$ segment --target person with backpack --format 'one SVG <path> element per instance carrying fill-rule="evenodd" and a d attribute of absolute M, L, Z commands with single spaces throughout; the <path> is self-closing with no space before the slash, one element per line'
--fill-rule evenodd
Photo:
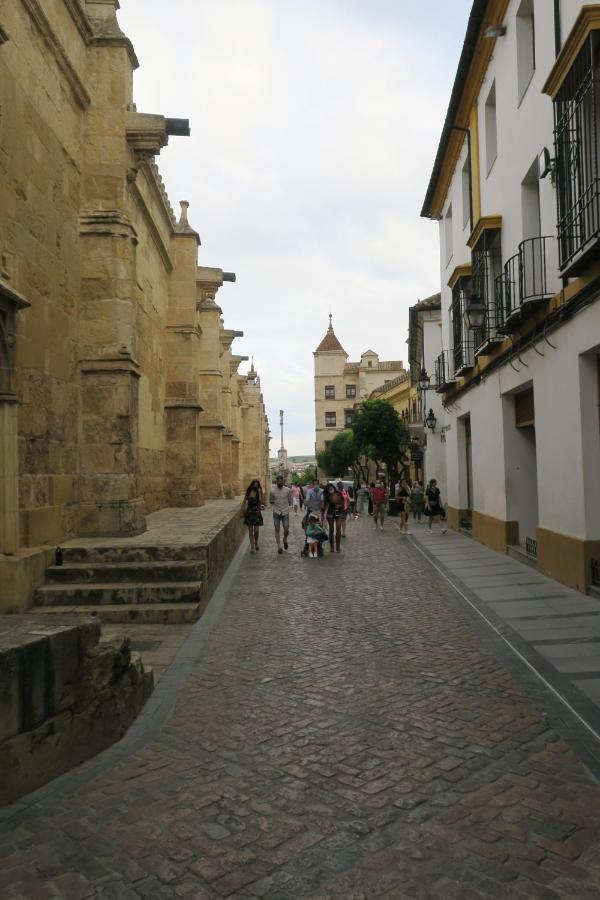
<path fill-rule="evenodd" d="M 375 525 L 375 529 L 379 528 L 382 532 L 384 529 L 384 525 L 386 506 L 389 494 L 386 486 L 382 479 L 378 479 L 373 487 L 371 495 L 373 504 L 373 517 Z"/>

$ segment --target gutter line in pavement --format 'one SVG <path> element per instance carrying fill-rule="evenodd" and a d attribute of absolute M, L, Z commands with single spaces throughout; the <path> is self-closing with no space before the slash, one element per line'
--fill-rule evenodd
<path fill-rule="evenodd" d="M 412 546 L 419 552 L 442 577 L 468 604 L 480 617 L 544 685 L 569 711 L 595 740 L 600 744 L 600 735 L 577 711 L 569 702 L 518 649 L 502 632 L 469 598 L 445 573 L 429 555 L 415 541 L 411 541 Z"/>

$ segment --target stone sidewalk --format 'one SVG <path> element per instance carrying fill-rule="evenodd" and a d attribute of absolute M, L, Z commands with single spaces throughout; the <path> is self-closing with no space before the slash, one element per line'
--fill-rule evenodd
<path fill-rule="evenodd" d="M 578 721 L 555 716 L 555 698 L 409 540 L 401 539 L 391 524 L 380 534 L 366 518 L 350 525 L 343 553 L 318 560 L 301 560 L 299 524 L 296 520 L 289 552 L 278 557 L 269 528 L 264 527 L 259 555 L 240 554 L 138 721 L 121 744 L 3 814 L 0 830 L 0 897 L 15 900 L 57 897 L 132 900 L 159 898 L 320 898 L 495 898 L 597 898 L 600 879 L 600 787 L 594 770 L 584 764 L 571 739 Z"/>
<path fill-rule="evenodd" d="M 534 569 L 509 557 L 490 550 L 467 536 L 451 531 L 442 536 L 437 528 L 430 535 L 426 526 L 412 523 L 410 540 L 417 542 L 421 550 L 436 566 L 440 575 L 460 592 L 465 600 L 537 674 L 585 724 L 580 736 L 585 752 L 593 756 L 595 764 L 600 767 L 600 600 L 573 590 L 539 573 Z M 557 714 L 562 715 L 561 706 L 556 705 Z"/>

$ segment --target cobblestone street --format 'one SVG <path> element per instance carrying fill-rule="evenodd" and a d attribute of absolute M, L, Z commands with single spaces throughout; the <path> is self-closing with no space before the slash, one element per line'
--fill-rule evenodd
<path fill-rule="evenodd" d="M 174 710 L 161 732 L 114 764 L 108 755 L 90 780 L 77 783 L 73 775 L 6 817 L 0 826 L 0 898 L 96 898 L 100 900 L 171 898 L 411 898 L 597 898 L 600 881 L 600 786 L 552 723 L 543 689 L 515 677 L 515 665 L 410 542 L 402 539 L 391 522 L 378 534 L 368 518 L 349 525 L 343 553 L 315 561 L 300 558 L 301 532 L 296 518 L 288 552 L 277 556 L 267 511 L 258 555 L 245 554 L 207 636 L 197 643 L 193 664 L 179 691 Z M 208 626 L 202 620 L 191 632 L 191 640 Z"/>

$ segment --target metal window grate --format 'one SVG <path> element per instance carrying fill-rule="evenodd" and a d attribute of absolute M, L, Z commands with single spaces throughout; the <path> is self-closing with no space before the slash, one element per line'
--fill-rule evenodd
<path fill-rule="evenodd" d="M 463 370 L 473 367 L 474 363 L 474 333 L 466 327 L 464 315 L 468 297 L 471 287 L 471 279 L 464 279 L 460 278 L 454 288 L 451 308 L 453 335 L 453 354 L 454 372 L 458 374 Z"/>
<path fill-rule="evenodd" d="M 441 352 L 435 361 L 435 388 L 437 392 L 442 392 L 448 388 L 455 380 L 450 351 L 445 350 Z"/>
<path fill-rule="evenodd" d="M 497 277 L 501 271 L 501 255 L 499 246 L 487 249 L 474 249 L 472 255 L 472 289 L 486 308 L 485 321 L 483 327 L 474 331 L 474 346 L 476 351 L 498 338 L 499 329 L 498 310 L 495 290 Z"/>
<path fill-rule="evenodd" d="M 590 33 L 577 56 L 554 101 L 555 147 L 558 219 L 559 260 L 562 273 L 574 271 L 577 265 L 596 245 L 600 236 L 599 126 L 600 108 L 600 32 L 596 30 Z"/>
<path fill-rule="evenodd" d="M 525 550 L 527 554 L 533 558 L 537 559 L 537 540 L 526 536 L 525 541 Z"/>

